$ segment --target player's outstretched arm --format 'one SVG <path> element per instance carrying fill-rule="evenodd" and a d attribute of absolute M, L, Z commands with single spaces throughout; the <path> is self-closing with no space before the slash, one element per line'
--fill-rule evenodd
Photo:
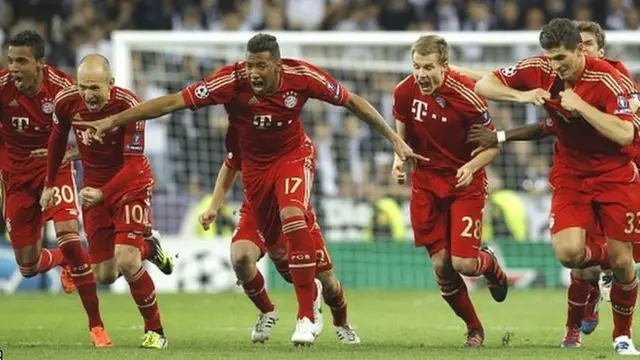
<path fill-rule="evenodd" d="M 47 152 L 47 163 L 45 187 L 41 196 L 40 203 L 42 209 L 45 210 L 53 205 L 53 188 L 57 175 L 65 157 L 66 149 L 68 141 L 68 136 L 70 129 L 70 124 L 66 121 L 62 121 L 54 114 L 53 128 L 49 138 Z"/>
<path fill-rule="evenodd" d="M 224 162 L 221 169 L 218 174 L 212 195 L 212 198 L 208 209 L 200 215 L 198 219 L 204 230 L 209 230 L 211 223 L 215 220 L 218 211 L 224 202 L 226 195 L 232 188 L 238 174 L 237 170 L 230 167 Z"/>
<path fill-rule="evenodd" d="M 634 137 L 634 129 L 633 122 L 629 121 L 625 121 L 618 116 L 613 114 L 603 112 L 588 103 L 572 90 L 568 89 L 560 92 L 561 102 L 562 107 L 569 111 L 576 111 L 599 132 L 604 136 L 622 146 L 630 145 L 633 141 Z M 628 106 L 624 109 L 620 109 L 616 111 L 623 111 L 627 114 L 632 115 L 631 110 Z M 616 104 L 616 98 L 611 101 Z"/>
<path fill-rule="evenodd" d="M 181 92 L 163 96 L 146 101 L 136 106 L 102 120 L 87 122 L 74 122 L 75 126 L 83 127 L 93 129 L 95 133 L 93 135 L 94 138 L 100 138 L 105 131 L 118 126 L 122 126 L 131 122 L 142 121 L 157 118 L 170 113 L 186 108 L 187 106 Z"/>
<path fill-rule="evenodd" d="M 405 142 L 387 123 L 380 113 L 367 101 L 355 93 L 350 93 L 349 97 L 343 106 L 349 110 L 363 121 L 365 122 L 374 128 L 392 143 L 395 152 L 402 160 L 406 160 L 408 158 L 413 158 L 425 161 L 429 160 L 420 155 L 413 152 L 413 151 Z"/>
<path fill-rule="evenodd" d="M 498 157 L 500 153 L 500 149 L 496 147 L 491 147 L 481 151 L 476 155 L 468 162 L 458 169 L 456 176 L 458 180 L 456 187 L 458 188 L 467 186 L 471 183 L 473 179 L 473 175 L 479 170 L 490 164 L 492 162 Z"/>
<path fill-rule="evenodd" d="M 478 81 L 482 78 L 486 76 L 492 75 L 492 71 L 486 70 L 476 69 L 472 69 L 460 67 L 453 65 L 449 65 L 449 68 L 454 71 L 464 75 L 474 80 L 474 81 Z"/>
<path fill-rule="evenodd" d="M 498 101 L 503 101 L 521 103 L 530 103 L 538 106 L 543 105 L 546 100 L 550 99 L 550 94 L 546 91 L 542 89 L 535 89 L 528 91 L 522 91 L 514 89 L 502 83 L 498 77 L 492 73 L 481 78 L 476 84 L 474 88 L 475 92 L 489 100 Z"/>
<path fill-rule="evenodd" d="M 495 132 L 482 125 L 477 124 L 471 126 L 467 139 L 467 143 L 475 144 L 478 147 L 470 154 L 473 156 L 485 150 L 496 146 L 504 142 L 521 141 L 533 141 L 542 139 L 551 135 L 547 130 L 546 132 L 543 121 L 538 123 L 531 124 L 518 127 L 504 131 L 504 130 Z"/>

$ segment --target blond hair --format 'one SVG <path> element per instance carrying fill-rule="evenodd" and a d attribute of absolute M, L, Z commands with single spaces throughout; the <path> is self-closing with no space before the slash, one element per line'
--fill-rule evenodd
<path fill-rule="evenodd" d="M 411 49 L 411 54 L 417 53 L 423 56 L 427 56 L 434 53 L 438 55 L 438 61 L 441 65 L 449 61 L 449 51 L 447 42 L 441 37 L 437 35 L 428 35 L 420 37 L 412 46 Z"/>

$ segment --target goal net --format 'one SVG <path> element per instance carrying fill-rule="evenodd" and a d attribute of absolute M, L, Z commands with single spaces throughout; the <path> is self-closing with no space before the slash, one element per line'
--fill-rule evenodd
<path fill-rule="evenodd" d="M 346 287 L 366 289 L 400 289 L 437 288 L 425 250 L 414 248 L 408 210 L 409 187 L 396 185 L 390 177 L 391 147 L 383 138 L 343 109 L 310 100 L 302 117 L 306 130 L 317 146 L 317 170 L 313 195 L 313 202 L 338 274 Z M 218 274 L 231 271 L 228 261 L 228 243 L 237 219 L 236 212 L 243 196 L 239 181 L 211 231 L 202 231 L 197 224 L 197 214 L 207 206 L 217 173 L 226 155 L 223 140 L 228 123 L 223 107 L 210 107 L 195 112 L 184 111 L 147 123 L 147 155 L 151 158 L 157 180 L 153 203 L 155 225 L 181 253 L 182 265 L 177 269 L 182 289 L 210 289 L 233 285 L 233 281 Z M 491 192 L 485 213 L 483 241 L 496 249 L 516 287 L 539 286 L 556 286 L 566 281 L 567 276 L 553 256 L 548 234 L 550 198 L 547 175 L 551 163 L 552 143 L 551 139 L 534 143 L 506 144 L 501 155 L 489 168 Z M 185 32 L 125 32 L 113 33 L 113 66 L 117 84 L 132 89 L 145 100 L 175 91 L 206 76 L 218 67 L 245 58 L 244 46 L 253 33 Z M 328 71 L 350 89 L 368 99 L 393 126 L 392 92 L 396 84 L 411 71 L 409 47 L 423 33 L 347 33 L 343 32 L 293 33 L 276 33 L 284 57 L 302 58 Z M 451 44 L 450 63 L 472 68 L 492 69 L 512 64 L 520 58 L 540 53 L 537 32 L 440 33 Z M 640 73 L 640 38 L 633 32 L 607 33 L 607 56 L 624 61 L 633 73 Z M 507 129 L 543 119 L 544 115 L 538 107 L 491 104 L 492 116 L 498 129 Z M 270 287 L 277 288 L 285 285 L 271 269 Z M 198 250 L 189 251 L 193 243 Z"/>

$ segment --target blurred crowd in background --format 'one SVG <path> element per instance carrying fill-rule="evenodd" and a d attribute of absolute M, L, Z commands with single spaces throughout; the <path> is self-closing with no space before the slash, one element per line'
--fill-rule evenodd
<path fill-rule="evenodd" d="M 597 21 L 607 30 L 640 30 L 640 0 L 293 0 L 0 0 L 0 43 L 4 43 L 13 34 L 25 29 L 36 29 L 47 40 L 47 61 L 73 74 L 75 65 L 86 54 L 98 52 L 112 58 L 111 32 L 116 29 L 193 31 L 278 30 L 368 31 L 380 30 L 461 31 L 538 30 L 550 19 L 558 17 Z M 315 102 L 305 109 L 304 122 L 318 149 L 315 203 L 323 226 L 335 231 L 335 237 L 356 236 L 348 230 L 353 228 L 371 238 L 408 238 L 406 202 L 410 188 L 394 184 L 389 174 L 392 157 L 390 145 L 349 114 Z M 152 160 L 157 180 L 155 218 L 161 229 L 171 232 L 196 230 L 194 225 L 181 217 L 188 209 L 206 204 L 220 165 L 226 155 L 222 144 L 228 121 L 222 108 L 211 108 L 196 112 L 184 111 L 147 124 L 147 153 Z M 504 153 L 490 169 L 492 189 L 505 196 L 493 204 L 497 210 L 488 212 L 487 225 L 499 236 L 522 239 L 546 235 L 548 191 L 546 178 L 552 153 L 552 139 L 536 143 L 522 143 L 505 145 Z M 198 58 L 169 54 L 133 52 L 134 89 L 142 99 L 148 99 L 172 92 L 200 79 L 225 62 L 225 58 Z M 329 69 L 334 76 L 371 101 L 392 124 L 391 93 L 396 83 L 409 72 L 409 67 L 405 73 L 364 73 Z M 542 114 L 534 107 L 492 106 L 492 116 L 498 129 L 510 128 L 541 119 Z M 468 62 L 489 60 L 502 57 L 470 46 L 457 52 L 457 57 Z M 525 226 L 516 229 L 504 213 L 517 207 L 528 213 Z M 535 47 L 513 50 L 507 57 L 514 58 L 535 54 L 539 50 Z M 229 217 L 221 216 L 219 229 L 233 229 L 233 214 L 229 211 Z M 230 199 L 238 201 L 242 198 L 242 190 L 236 189 Z M 339 210 L 347 211 L 346 220 Z M 4 51 L 0 63 L 4 67 Z"/>

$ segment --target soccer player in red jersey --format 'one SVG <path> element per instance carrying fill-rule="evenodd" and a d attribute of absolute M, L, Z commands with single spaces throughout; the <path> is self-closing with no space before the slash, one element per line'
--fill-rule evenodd
<path fill-rule="evenodd" d="M 419 38 L 412 46 L 413 74 L 401 81 L 395 88 L 393 109 L 398 133 L 420 154 L 431 160 L 415 166 L 411 174 L 412 193 L 410 200 L 410 213 L 416 246 L 425 247 L 429 254 L 443 297 L 457 315 L 465 321 L 468 331 L 465 346 L 480 347 L 484 341 L 484 330 L 471 301 L 464 282 L 460 274 L 468 276 L 486 276 L 493 299 L 499 302 L 505 301 L 508 289 L 507 278 L 493 253 L 487 248 L 481 247 L 482 218 L 487 192 L 487 177 L 483 168 L 499 155 L 498 147 L 485 150 L 472 159 L 470 155 L 473 147 L 465 142 L 468 130 L 473 123 L 493 129 L 486 101 L 474 93 L 472 80 L 448 69 L 448 46 L 445 40 L 435 34 Z M 401 183 L 405 181 L 404 160 L 396 157 L 392 172 Z"/>
<path fill-rule="evenodd" d="M 244 201 L 240 210 L 240 218 L 232 237 L 231 258 L 234 270 L 247 295 L 259 310 L 258 318 L 251 333 L 251 341 L 262 342 L 269 340 L 272 328 L 279 319 L 278 311 L 269 297 L 264 284 L 264 279 L 256 264 L 266 252 L 280 274 L 287 282 L 292 283 L 291 274 L 286 256 L 286 239 L 282 235 L 277 238 L 275 243 L 267 243 L 258 229 L 248 202 Z M 314 316 L 317 336 L 322 330 L 323 326 L 320 298 L 322 296 L 331 309 L 335 331 L 340 341 L 346 344 L 359 344 L 360 339 L 355 330 L 347 321 L 347 305 L 342 286 L 332 270 L 333 265 L 319 226 L 315 221 L 315 215 L 309 204 L 307 213 L 312 219 L 313 226 L 311 234 L 315 244 L 317 264 L 316 269 L 316 285 L 318 293 L 314 302 Z M 206 231 L 215 219 L 218 211 L 224 200 L 226 194 L 230 191 L 237 176 L 241 172 L 242 164 L 236 129 L 233 123 L 228 129 L 225 142 L 228 155 L 219 171 L 209 208 L 199 216 L 199 221 Z"/>
<path fill-rule="evenodd" d="M 267 34 L 258 34 L 248 41 L 246 60 L 223 67 L 207 78 L 176 93 L 148 101 L 134 108 L 97 122 L 83 122 L 77 125 L 87 127 L 98 137 L 108 129 L 131 122 L 154 118 L 185 108 L 196 109 L 212 105 L 224 105 L 229 115 L 229 120 L 237 126 L 243 158 L 242 169 L 244 189 L 259 229 L 270 242 L 282 233 L 288 242 L 288 257 L 294 288 L 299 305 L 296 327 L 291 339 L 294 344 L 311 344 L 315 341 L 313 306 L 316 290 L 314 282 L 316 267 L 316 249 L 311 235 L 312 219 L 307 212 L 313 173 L 315 169 L 313 147 L 305 134 L 299 117 L 303 106 L 309 98 L 316 98 L 329 103 L 347 108 L 373 127 L 392 142 L 395 151 L 404 159 L 408 157 L 419 158 L 389 126 L 376 109 L 358 95 L 350 92 L 327 73 L 304 61 L 282 58 L 276 38 Z"/>
<path fill-rule="evenodd" d="M 640 209 L 640 181 L 632 161 L 634 133 L 633 116 L 628 102 L 629 94 L 624 88 L 618 71 L 605 61 L 585 56 L 580 32 L 570 19 L 555 19 L 543 27 L 539 41 L 546 56 L 527 58 L 510 67 L 494 71 L 492 75 L 482 78 L 476 85 L 476 91 L 493 100 L 535 104 L 544 107 L 550 118 L 540 125 L 529 125 L 526 133 L 512 134 L 512 140 L 540 138 L 549 133 L 556 135 L 554 164 L 550 174 L 550 183 L 553 188 L 551 222 L 552 241 L 557 257 L 568 268 L 586 268 L 600 264 L 609 259 L 614 276 L 611 294 L 614 321 L 613 346 L 618 354 L 639 355 L 630 337 L 632 317 L 637 295 L 637 284 L 632 253 L 632 244 L 640 241 L 637 214 Z M 598 222 L 606 237 L 606 247 L 596 241 L 586 241 L 587 233 Z M 497 132 L 499 142 L 505 141 L 505 132 Z"/>
<path fill-rule="evenodd" d="M 581 333 L 588 334 L 593 332 L 599 323 L 599 305 L 602 299 L 609 301 L 609 293 L 613 277 L 610 270 L 606 270 L 602 277 L 602 296 L 598 283 L 601 269 L 598 265 L 586 269 L 571 269 L 571 282 L 568 292 L 568 301 L 567 332 L 560 346 L 565 347 L 581 347 Z M 632 96 L 629 100 L 631 111 L 635 113 L 638 109 L 639 104 L 637 87 L 632 78 L 627 68 L 619 61 L 604 57 L 604 49 L 606 42 L 605 34 L 601 26 L 597 22 L 583 21 L 574 22 L 580 33 L 584 52 L 589 56 L 605 60 L 618 71 L 624 88 Z M 514 134 L 518 134 L 517 139 L 522 140 L 536 140 L 542 137 L 550 136 L 553 134 L 545 132 L 541 134 L 538 128 L 544 124 L 532 124 L 505 131 L 504 141 L 514 141 Z M 497 134 L 482 127 L 473 127 L 470 139 L 478 143 L 480 148 L 498 146 Z M 605 245 L 606 241 L 599 225 L 596 224 L 588 237 L 588 241 L 595 241 Z M 461 73 L 468 74 L 478 80 L 491 72 L 457 68 Z M 640 263 L 640 244 L 634 244 L 634 260 Z"/>
<path fill-rule="evenodd" d="M 44 186 L 46 161 L 37 154 L 47 146 L 52 126 L 53 99 L 63 89 L 71 85 L 73 81 L 68 75 L 46 64 L 44 56 L 45 49 L 44 40 L 34 31 L 22 31 L 9 40 L 8 59 L 8 69 L 0 71 L 0 110 L 2 125 L 0 132 L 4 143 L 2 171 L 4 216 L 14 252 L 21 274 L 25 277 L 31 277 L 49 270 L 57 266 L 63 266 L 63 287 L 67 293 L 77 289 L 84 308 L 89 318 L 90 336 L 95 347 L 107 347 L 113 345 L 104 329 L 100 314 L 95 277 L 89 265 L 89 256 L 83 248 L 79 234 L 78 213 L 73 165 L 65 163 L 56 182 L 52 184 L 52 207 L 45 211 L 40 210 L 39 199 Z M 42 249 L 42 228 L 47 220 L 53 220 L 59 249 Z"/>
<path fill-rule="evenodd" d="M 170 258 L 162 250 L 158 242 L 154 244 L 144 239 L 146 230 L 150 227 L 151 219 L 150 197 L 154 182 L 149 162 L 144 155 L 144 122 L 137 122 L 110 132 L 97 139 L 88 136 L 87 131 L 75 127 L 74 131 L 84 169 L 84 188 L 79 192 L 82 199 L 84 227 L 87 235 L 92 266 L 100 283 L 109 284 L 115 281 L 119 273 L 123 275 L 129 284 L 132 295 L 144 320 L 144 336 L 142 346 L 148 348 L 165 348 L 167 344 L 160 318 L 153 280 L 142 265 L 142 259 L 150 259 L 165 273 L 171 273 L 173 266 Z M 56 96 L 53 106 L 53 130 L 49 141 L 46 185 L 41 198 L 42 208 L 49 209 L 55 201 L 55 183 L 62 177 L 60 165 L 74 118 L 89 121 L 114 114 L 138 105 L 137 95 L 125 89 L 113 86 L 113 80 L 107 59 L 100 55 L 89 55 L 80 62 L 77 76 L 78 84 L 65 89 Z"/>

